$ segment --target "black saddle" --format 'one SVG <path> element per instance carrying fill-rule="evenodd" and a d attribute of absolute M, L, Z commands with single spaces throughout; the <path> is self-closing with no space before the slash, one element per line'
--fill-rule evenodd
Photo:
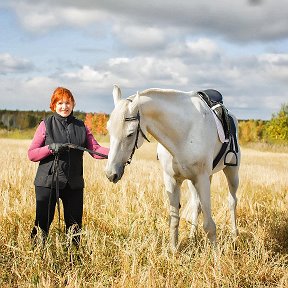
<path fill-rule="evenodd" d="M 199 91 L 196 93 L 200 94 L 205 97 L 205 96 L 208 97 L 209 100 L 214 103 L 219 103 L 223 104 L 223 98 L 222 94 L 218 91 L 213 89 L 206 89 L 204 90 Z"/>
<path fill-rule="evenodd" d="M 227 139 L 229 138 L 230 130 L 230 120 L 228 111 L 224 105 L 223 102 L 223 97 L 221 93 L 216 90 L 212 89 L 205 89 L 207 90 L 202 90 L 197 92 L 197 93 L 201 98 L 212 110 L 216 115 L 221 122 L 224 130 L 226 140 Z"/>

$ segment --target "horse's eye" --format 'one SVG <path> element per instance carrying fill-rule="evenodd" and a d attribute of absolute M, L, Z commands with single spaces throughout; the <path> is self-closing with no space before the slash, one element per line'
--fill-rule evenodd
<path fill-rule="evenodd" d="M 131 133 L 127 135 L 127 138 L 132 137 L 134 133 Z"/>

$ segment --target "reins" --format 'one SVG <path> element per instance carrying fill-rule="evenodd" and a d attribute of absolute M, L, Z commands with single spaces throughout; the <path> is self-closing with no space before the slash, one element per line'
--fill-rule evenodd
<path fill-rule="evenodd" d="M 57 152 L 53 161 L 53 166 L 52 181 L 50 193 L 49 197 L 48 210 L 48 217 L 47 228 L 49 227 L 50 221 L 50 211 L 51 205 L 52 191 L 54 187 L 55 189 L 56 199 L 58 215 L 58 229 L 60 232 L 60 202 L 59 181 L 59 152 Z M 70 143 L 66 143 L 61 146 L 66 147 L 73 149 L 89 152 L 89 153 L 97 155 L 105 159 L 108 159 L 108 156 L 104 154 L 94 151 L 78 145 Z M 55 179 L 55 188 L 54 185 L 54 177 Z"/>
<path fill-rule="evenodd" d="M 130 156 L 125 164 L 125 166 L 130 164 L 132 160 L 132 158 L 136 150 L 137 148 L 138 150 L 138 142 L 139 134 L 140 132 L 142 136 L 146 141 L 150 142 L 150 141 L 144 133 L 141 128 L 140 123 L 140 116 L 139 109 L 136 116 L 127 117 L 123 120 L 125 120 L 125 122 L 130 121 L 138 121 L 138 126 L 137 126 L 135 142 Z M 132 101 L 131 99 L 125 99 L 128 100 L 129 102 L 133 102 Z"/>
<path fill-rule="evenodd" d="M 94 151 L 78 145 L 70 143 L 65 143 L 67 144 L 63 144 L 63 146 L 74 149 L 83 151 L 88 152 L 92 154 L 98 155 L 99 156 L 105 159 L 108 159 L 108 156 L 104 154 Z"/>
<path fill-rule="evenodd" d="M 48 212 L 47 229 L 47 231 L 50 225 L 50 215 L 51 201 L 54 181 L 54 177 L 55 178 L 55 182 L 56 198 L 58 214 L 58 229 L 60 232 L 60 213 L 59 188 L 59 152 L 57 152 L 53 161 L 52 181 L 49 198 L 48 208 Z"/>

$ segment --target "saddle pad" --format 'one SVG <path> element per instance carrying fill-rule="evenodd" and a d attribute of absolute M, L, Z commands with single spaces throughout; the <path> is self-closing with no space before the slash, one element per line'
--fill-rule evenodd
<path fill-rule="evenodd" d="M 225 140 L 225 135 L 223 127 L 221 122 L 216 115 L 212 109 L 211 109 L 213 116 L 215 120 L 216 125 L 219 139 L 221 143 L 227 142 L 230 140 L 226 139 Z"/>

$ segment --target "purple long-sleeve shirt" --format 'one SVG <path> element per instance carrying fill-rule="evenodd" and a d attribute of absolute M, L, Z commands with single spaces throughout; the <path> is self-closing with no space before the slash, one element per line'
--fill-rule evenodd
<path fill-rule="evenodd" d="M 45 123 L 43 120 L 39 125 L 35 132 L 34 137 L 30 146 L 28 150 L 28 159 L 34 162 L 37 162 L 43 159 L 52 154 L 52 152 L 48 147 L 48 145 L 44 145 L 45 141 L 46 128 Z M 103 147 L 98 143 L 87 126 L 85 126 L 86 130 L 86 148 L 105 155 L 108 155 L 109 149 L 110 148 Z M 95 154 L 90 154 L 93 158 L 98 159 L 105 159 Z"/>

